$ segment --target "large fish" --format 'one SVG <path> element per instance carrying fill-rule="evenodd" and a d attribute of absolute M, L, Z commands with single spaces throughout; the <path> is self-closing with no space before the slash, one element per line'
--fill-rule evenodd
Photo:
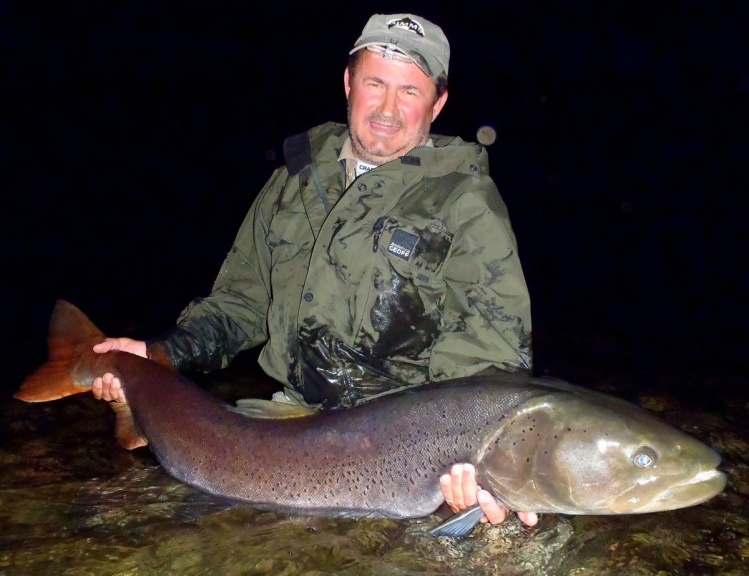
<path fill-rule="evenodd" d="M 48 362 L 28 377 L 15 396 L 29 402 L 47 401 L 90 390 L 94 378 L 109 370 L 121 379 L 129 404 L 117 404 L 117 436 L 129 448 L 147 443 L 165 470 L 176 478 L 207 492 L 250 503 L 253 507 L 306 514 L 408 518 L 427 516 L 443 502 L 438 478 L 455 463 L 470 462 L 476 466 L 479 483 L 510 509 L 563 514 L 614 514 L 656 512 L 699 504 L 721 492 L 727 480 L 716 468 L 721 460 L 713 450 L 640 408 L 619 399 L 565 383 L 509 374 L 460 379 L 389 395 L 349 409 L 300 413 L 268 402 L 282 411 L 281 418 L 269 417 L 261 401 L 253 417 L 243 414 L 167 367 L 124 352 L 94 353 L 90 348 L 105 337 L 74 305 L 58 300 L 50 322 Z M 482 515 L 476 508 L 445 523 L 435 534 L 467 534 Z"/>

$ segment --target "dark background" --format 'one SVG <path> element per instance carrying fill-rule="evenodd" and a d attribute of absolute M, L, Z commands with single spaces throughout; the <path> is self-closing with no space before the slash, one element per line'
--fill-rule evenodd
<path fill-rule="evenodd" d="M 371 13 L 414 12 L 441 24 L 452 44 L 450 99 L 433 130 L 475 140 L 476 129 L 487 124 L 497 129 L 498 141 L 489 148 L 492 173 L 509 208 L 533 300 L 536 371 L 581 380 L 625 369 L 641 375 L 670 373 L 677 389 L 682 375 L 698 372 L 719 375 L 710 386 L 737 386 L 746 381 L 749 274 L 747 268 L 749 53 L 749 2 L 556 1 L 308 3 L 229 1 L 202 2 L 153 0 L 148 2 L 0 2 L 2 160 L 0 310 L 2 314 L 2 390 L 15 391 L 24 375 L 44 359 L 47 320 L 56 298 L 72 300 L 109 334 L 144 338 L 168 328 L 189 299 L 207 293 L 251 201 L 280 160 L 283 138 L 327 120 L 345 121 L 343 74 L 348 52 Z"/>

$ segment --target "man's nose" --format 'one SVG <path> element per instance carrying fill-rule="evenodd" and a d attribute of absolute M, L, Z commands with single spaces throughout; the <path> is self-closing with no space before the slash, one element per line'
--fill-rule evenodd
<path fill-rule="evenodd" d="M 380 111 L 383 116 L 392 117 L 397 116 L 397 90 L 387 89 L 384 94 L 382 100 L 380 104 Z"/>

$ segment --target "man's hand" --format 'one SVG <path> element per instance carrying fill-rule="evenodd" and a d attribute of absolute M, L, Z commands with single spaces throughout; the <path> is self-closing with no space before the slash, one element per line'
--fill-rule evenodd
<path fill-rule="evenodd" d="M 504 507 L 499 505 L 491 494 L 477 485 L 474 466 L 470 464 L 457 464 L 452 467 L 450 474 L 444 474 L 440 479 L 440 485 L 446 502 L 454 512 L 460 512 L 478 503 L 486 516 L 481 520 L 496 524 L 500 523 L 505 520 L 508 510 Z M 538 521 L 537 513 L 531 512 L 517 512 L 518 516 L 522 522 L 529 526 L 534 526 Z"/>
<path fill-rule="evenodd" d="M 102 376 L 95 379 L 92 387 L 92 391 L 95 398 L 110 401 L 126 403 L 126 399 L 120 380 L 111 373 L 107 372 Z M 143 341 L 134 340 L 129 338 L 108 338 L 93 347 L 93 351 L 97 353 L 105 353 L 113 350 L 117 350 L 134 354 L 146 358 L 147 354 L 146 343 Z"/>

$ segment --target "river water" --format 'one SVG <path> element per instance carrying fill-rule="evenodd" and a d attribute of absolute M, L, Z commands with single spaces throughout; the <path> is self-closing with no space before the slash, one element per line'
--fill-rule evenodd
<path fill-rule="evenodd" d="M 746 379 L 702 376 L 693 385 L 704 390 L 721 389 L 720 398 L 709 402 L 683 394 L 663 392 L 661 388 L 632 388 L 632 376 L 621 375 L 600 380 L 594 387 L 635 401 L 715 448 L 722 455 L 729 484 L 723 493 L 703 505 L 671 512 L 613 517 L 543 515 L 537 527 L 527 529 L 513 516 L 500 527 L 481 526 L 466 540 L 432 539 L 418 533 L 439 523 L 439 515 L 415 521 L 313 518 L 257 511 L 208 496 L 169 477 L 146 448 L 130 452 L 120 449 L 112 437 L 113 416 L 107 406 L 84 394 L 45 404 L 28 404 L 6 397 L 0 405 L 0 575 L 58 574 L 63 575 L 204 575 L 436 575 L 440 574 L 586 576 L 627 575 L 749 575 L 749 409 Z M 206 377 L 201 383 L 228 400 L 243 388 L 242 375 L 222 373 Z"/>

